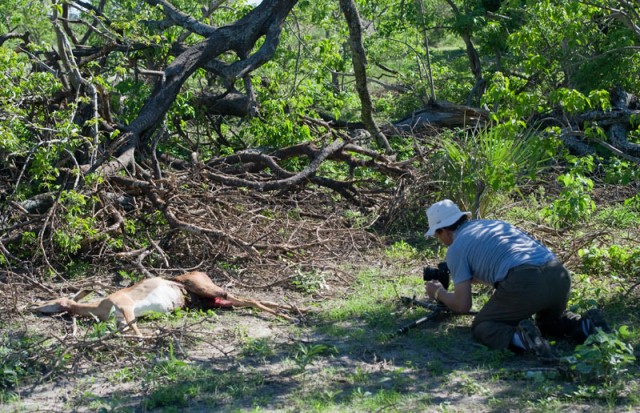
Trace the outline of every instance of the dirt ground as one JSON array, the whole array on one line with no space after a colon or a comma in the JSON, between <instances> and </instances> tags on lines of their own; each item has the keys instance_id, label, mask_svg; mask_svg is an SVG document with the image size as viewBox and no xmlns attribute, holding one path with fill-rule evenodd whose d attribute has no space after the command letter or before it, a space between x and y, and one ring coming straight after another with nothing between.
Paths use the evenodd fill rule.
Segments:
<instances>
[{"instance_id":1,"label":"dirt ground","mask_svg":"<svg viewBox=\"0 0 640 413\"><path fill-rule=\"evenodd\" d=\"M34 380L34 384L17 389L19 400L0 406L2 412L182 411L186 412L233 411L271 411L276 412L325 411L313 406L302 406L299 401L315 391L330 395L332 411L367 411L366 407L353 408L355 396L365 399L392 391L408 399L376 406L385 411L481 412L544 411L554 410L584 412L602 411L604 403L582 402L577 397L565 403L553 398L542 400L541 395L562 393L556 388L563 385L556 368L542 365L530 357L488 351L470 339L470 316L457 316L424 324L405 335L380 340L380 334L386 334L424 314L421 310L408 308L398 303L396 323L373 328L361 317L329 327L341 329L345 334L327 333L328 322L313 314L326 310L329 303L297 296L289 298L314 310L297 324L252 310L243 309L220 311L205 317L187 316L141 322L140 327L148 339L113 337L94 341L81 335L90 330L91 322L79 322L77 337L70 337L75 323L70 317L46 317L24 312L12 329L15 334L22 329L57 337L65 343L70 358L65 367L50 376ZM215 392L203 392L176 405L153 406L147 403L152 392L162 387L158 381L170 377L172 373L150 373L153 367L174 359L186 364L180 368L193 369L183 377L191 381L221 380ZM300 362L300 348L312 349L320 347L331 350ZM180 379L166 385L167 391L180 391ZM607 411L625 411L629 410L608 406ZM200 378L203 372L214 375ZM242 387L231 392L227 388ZM202 388L212 388L200 382Z\"/></svg>"},{"instance_id":2,"label":"dirt ground","mask_svg":"<svg viewBox=\"0 0 640 413\"><path fill-rule=\"evenodd\" d=\"M248 309L217 310L207 315L183 313L138 323L146 338L115 336L105 324L63 316L46 317L26 311L32 303L85 288L111 292L122 264L100 267L105 276L79 277L62 283L48 282L39 289L37 279L9 273L2 285L1 350L21 353L7 356L15 365L3 366L3 380L10 380L9 368L25 372L11 399L2 401L0 412L242 412L370 411L473 412L629 412L640 404L636 395L640 387L637 373L619 393L593 396L595 390L562 378L556 366L544 366L533 358L488 350L471 340L469 316L457 316L423 325L402 336L390 337L398 328L425 315L424 309L405 307L399 299L389 298L352 310L351 315L336 322L329 314L344 300L362 293L348 265L376 267L381 278L395 282L401 271L418 275L424 262L399 270L399 263L384 257L384 253L365 255L382 244L373 234L344 225L344 212L327 213L322 207L302 214L294 202L275 211L270 207L230 209L223 203L215 213L233 215L235 226L224 229L228 234L246 231L246 239L261 240L270 248L244 256L246 262L229 259L247 252L233 243L221 246L204 237L175 237L163 247L165 255L186 266L202 264L220 269L211 278L240 295L285 302L312 310L295 323ZM547 230L537 233L557 251L563 261L577 267L577 251L603 232L572 236L570 246L564 242L567 235ZM570 354L574 345L560 341L555 347L562 355ZM198 218L207 224L224 222L214 214ZM285 284L303 289L318 288L313 294L280 287ZM132 273L140 259L133 257L127 269ZM627 302L638 302L639 287ZM326 206L331 202L325 199L313 205ZM288 220L303 214L307 221ZM203 206L215 202L209 198L202 200ZM110 255L98 262L112 262ZM231 213L244 213L240 220ZM251 205L243 199L237 205Z\"/></svg>"}]
</instances>

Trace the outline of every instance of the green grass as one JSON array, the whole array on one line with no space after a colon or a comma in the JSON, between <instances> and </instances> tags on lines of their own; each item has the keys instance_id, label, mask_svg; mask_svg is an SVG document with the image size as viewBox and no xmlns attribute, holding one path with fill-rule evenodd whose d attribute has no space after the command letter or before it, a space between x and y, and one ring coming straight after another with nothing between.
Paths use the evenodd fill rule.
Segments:
<instances>
[{"instance_id":1,"label":"green grass","mask_svg":"<svg viewBox=\"0 0 640 413\"><path fill-rule=\"evenodd\" d=\"M596 215L593 219L594 224L599 227L608 228L616 228L621 229L638 227L637 226L640 221L640 213L629 206L621 205L617 205L599 209L596 211Z\"/></svg>"},{"instance_id":2,"label":"green grass","mask_svg":"<svg viewBox=\"0 0 640 413\"><path fill-rule=\"evenodd\" d=\"M278 332L270 336L253 337L251 325L239 321L256 319L260 314L244 311L220 313L210 319L206 313L184 313L140 322L176 330L144 350L136 340L129 342L117 337L110 339L111 348L74 347L75 354L64 343L25 333L18 334L8 325L2 341L4 362L19 374L4 376L3 403L20 411L20 390L49 371L53 380L68 371L76 360L82 360L106 370L106 385L115 389L99 396L93 387L99 381L90 373L77 377L78 383L67 404L69 411L83 405L99 411L156 411L163 412L200 411L238 412L268 411L289 412L389 412L426 411L455 412L480 410L541 412L574 410L586 405L598 411L634 411L640 407L637 361L620 374L620 380L594 383L582 380L571 380L529 358L514 355L507 351L490 350L473 341L470 330L471 316L454 316L413 329L407 335L393 336L398 328L425 315L428 310L408 307L400 303L399 296L424 296L424 289L418 259L420 251L401 244L377 256L384 264L361 268L347 292L331 299L322 300L305 324L288 324L268 317L262 321ZM640 308L637 299L622 299L622 287L613 287L609 278L584 272L575 274L571 306L582 311L594 303L604 307L615 328L628 324L628 340L636 349L640 344ZM194 359L187 356L195 350L214 344L227 354ZM473 289L476 310L487 299L489 290ZM199 338L181 335L184 324L205 331ZM560 341L554 347L565 357L575 350L571 343ZM133 353L137 362L118 365L119 357ZM96 323L86 320L80 326L95 335ZM10 357L17 352L23 352L27 358Z\"/></svg>"}]
</instances>

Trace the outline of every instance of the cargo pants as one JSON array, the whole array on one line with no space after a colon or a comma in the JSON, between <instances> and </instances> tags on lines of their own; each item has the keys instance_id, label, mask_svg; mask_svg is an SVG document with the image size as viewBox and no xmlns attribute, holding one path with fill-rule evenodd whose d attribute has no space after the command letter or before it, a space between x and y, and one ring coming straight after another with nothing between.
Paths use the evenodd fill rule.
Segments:
<instances>
[{"instance_id":1,"label":"cargo pants","mask_svg":"<svg viewBox=\"0 0 640 413\"><path fill-rule=\"evenodd\" d=\"M546 336L566 336L580 338L580 316L566 310L571 286L570 272L559 262L555 260L539 266L527 264L512 268L505 279L497 283L493 295L475 317L472 324L472 331L474 339L492 349L508 348L511 342L519 322L524 319L535 316L535 321L542 334Z\"/></svg>"}]
</instances>

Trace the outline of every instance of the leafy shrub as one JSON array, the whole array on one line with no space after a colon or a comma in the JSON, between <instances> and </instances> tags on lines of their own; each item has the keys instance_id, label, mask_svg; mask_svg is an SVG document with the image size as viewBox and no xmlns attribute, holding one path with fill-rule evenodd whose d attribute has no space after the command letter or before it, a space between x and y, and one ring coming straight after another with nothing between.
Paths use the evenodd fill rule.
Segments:
<instances>
[{"instance_id":1,"label":"leafy shrub","mask_svg":"<svg viewBox=\"0 0 640 413\"><path fill-rule=\"evenodd\" d=\"M592 199L590 194L594 185L592 180L585 175L593 170L593 157L585 157L583 158L569 158L574 165L569 172L561 175L557 178L564 188L561 192L558 197L550 206L545 209L545 215L551 220L552 224L558 227L573 226L580 222L587 221L596 209L595 203Z\"/></svg>"},{"instance_id":2,"label":"leafy shrub","mask_svg":"<svg viewBox=\"0 0 640 413\"><path fill-rule=\"evenodd\" d=\"M43 367L37 354L39 346L34 345L37 341L35 338L28 335L15 333L5 329L6 325L0 325L4 331L0 336L0 404L15 399L17 396L15 392L16 388L29 378L40 375Z\"/></svg>"},{"instance_id":3,"label":"leafy shrub","mask_svg":"<svg viewBox=\"0 0 640 413\"><path fill-rule=\"evenodd\" d=\"M629 207L622 205L624 206L606 207L601 209L598 213L595 218L602 226L610 228L635 228L640 220L640 212L636 212Z\"/></svg>"},{"instance_id":4,"label":"leafy shrub","mask_svg":"<svg viewBox=\"0 0 640 413\"><path fill-rule=\"evenodd\" d=\"M604 172L605 174L604 179L605 183L626 185L634 181L640 180L640 171L634 163L616 158L609 161L604 168Z\"/></svg>"},{"instance_id":5,"label":"leafy shrub","mask_svg":"<svg viewBox=\"0 0 640 413\"><path fill-rule=\"evenodd\" d=\"M401 241L396 242L385 250L385 254L388 258L395 259L410 259L415 258L419 255L417 250L414 247L403 240L399 240Z\"/></svg>"},{"instance_id":6,"label":"leafy shrub","mask_svg":"<svg viewBox=\"0 0 640 413\"><path fill-rule=\"evenodd\" d=\"M533 178L544 169L552 142L532 133L520 131L521 126L509 123L467 134L461 138L450 136L443 137L443 146L438 155L437 162L439 163L438 178L445 183L446 192L442 196L456 201L462 209L474 211L482 218L491 208L499 195L507 195L513 193L524 179ZM478 197L478 211L475 211L476 197Z\"/></svg>"},{"instance_id":7,"label":"leafy shrub","mask_svg":"<svg viewBox=\"0 0 640 413\"><path fill-rule=\"evenodd\" d=\"M611 277L600 276L589 273L575 273L572 278L575 280L575 285L572 289L569 304L570 310L575 313L582 313L594 307L598 307L601 302L610 299L611 295L615 294L620 291L612 281Z\"/></svg>"},{"instance_id":8,"label":"leafy shrub","mask_svg":"<svg viewBox=\"0 0 640 413\"><path fill-rule=\"evenodd\" d=\"M622 380L627 372L627 367L635 361L634 350L628 341L632 333L626 325L611 333L606 333L599 329L597 333L590 335L584 343L576 347L574 354L563 359L564 364L576 378L585 381L602 381L613 383Z\"/></svg>"},{"instance_id":9,"label":"leafy shrub","mask_svg":"<svg viewBox=\"0 0 640 413\"><path fill-rule=\"evenodd\" d=\"M624 205L632 210L632 211L640 213L640 193L624 201Z\"/></svg>"},{"instance_id":10,"label":"leafy shrub","mask_svg":"<svg viewBox=\"0 0 640 413\"><path fill-rule=\"evenodd\" d=\"M63 218L60 225L56 228L53 235L53 239L58 247L66 253L73 254L79 251L82 247L83 240L88 239L96 235L98 231L96 228L96 219L90 216L91 207L92 200L75 191L63 191L60 197L60 204L63 209Z\"/></svg>"},{"instance_id":11,"label":"leafy shrub","mask_svg":"<svg viewBox=\"0 0 640 413\"><path fill-rule=\"evenodd\" d=\"M578 254L582 261L582 271L591 274L603 274L607 269L607 264L609 260L608 251L604 248L593 247L580 249Z\"/></svg>"},{"instance_id":12,"label":"leafy shrub","mask_svg":"<svg viewBox=\"0 0 640 413\"><path fill-rule=\"evenodd\" d=\"M242 356L247 357L254 357L259 358L263 360L274 355L275 353L273 348L270 342L265 338L259 338L253 339L249 338L244 344L241 350Z\"/></svg>"},{"instance_id":13,"label":"leafy shrub","mask_svg":"<svg viewBox=\"0 0 640 413\"><path fill-rule=\"evenodd\" d=\"M593 246L579 250L578 254L582 260L582 269L585 273L596 274L601 274L608 273L621 276L636 274L640 269L640 247L623 246L615 244L605 248L601 248Z\"/></svg>"},{"instance_id":14,"label":"leafy shrub","mask_svg":"<svg viewBox=\"0 0 640 413\"><path fill-rule=\"evenodd\" d=\"M312 362L321 357L329 357L338 354L338 350L335 346L331 346L323 344L313 344L307 345L303 343L298 343L293 351L292 358L302 372Z\"/></svg>"},{"instance_id":15,"label":"leafy shrub","mask_svg":"<svg viewBox=\"0 0 640 413\"><path fill-rule=\"evenodd\" d=\"M306 294L312 294L322 289L326 289L327 287L325 276L322 272L313 270L304 271L298 267L296 275L292 279L291 283L296 289Z\"/></svg>"}]
</instances>

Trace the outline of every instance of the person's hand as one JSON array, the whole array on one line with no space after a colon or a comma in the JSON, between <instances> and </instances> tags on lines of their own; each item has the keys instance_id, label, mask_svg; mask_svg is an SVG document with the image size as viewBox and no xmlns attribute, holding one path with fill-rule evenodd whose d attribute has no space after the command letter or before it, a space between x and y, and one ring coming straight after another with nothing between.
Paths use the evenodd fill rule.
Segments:
<instances>
[{"instance_id":1,"label":"person's hand","mask_svg":"<svg viewBox=\"0 0 640 413\"><path fill-rule=\"evenodd\" d=\"M435 295L438 290L440 289L444 289L444 288L440 282L435 280L433 281L428 281L425 286L427 296L433 299L435 299Z\"/></svg>"}]
</instances>

